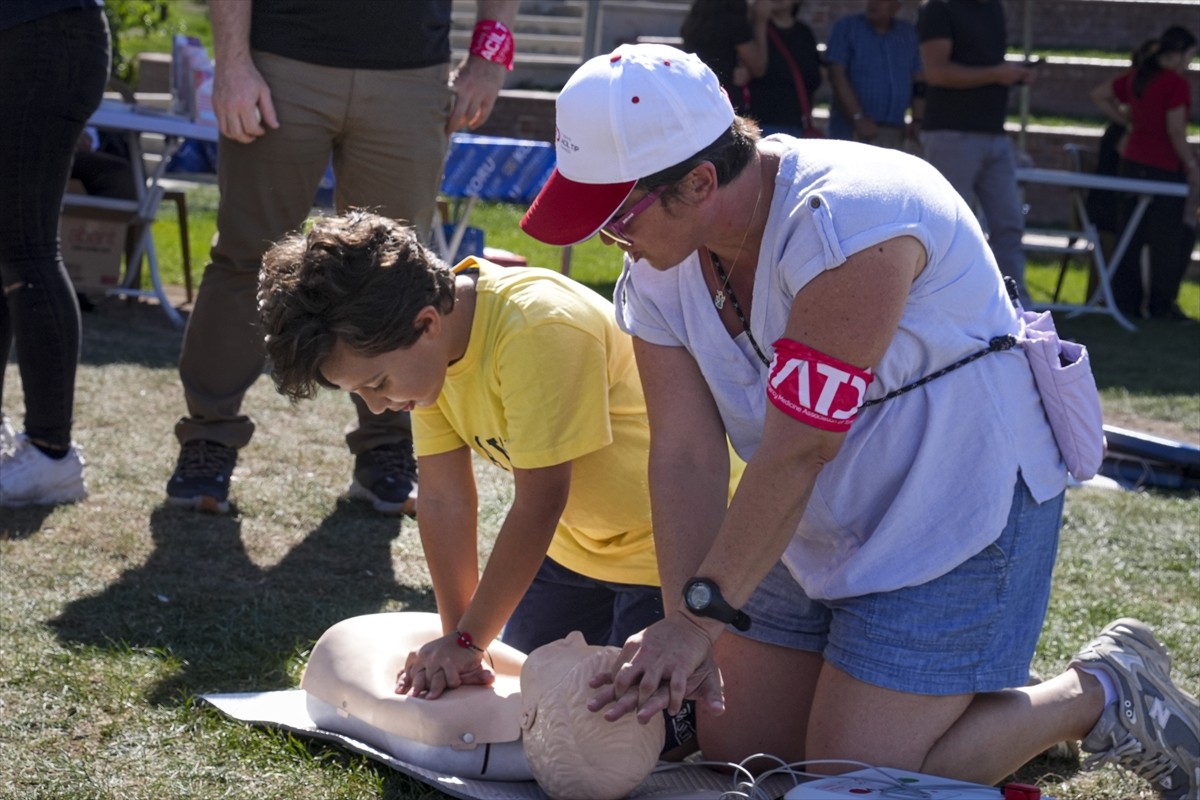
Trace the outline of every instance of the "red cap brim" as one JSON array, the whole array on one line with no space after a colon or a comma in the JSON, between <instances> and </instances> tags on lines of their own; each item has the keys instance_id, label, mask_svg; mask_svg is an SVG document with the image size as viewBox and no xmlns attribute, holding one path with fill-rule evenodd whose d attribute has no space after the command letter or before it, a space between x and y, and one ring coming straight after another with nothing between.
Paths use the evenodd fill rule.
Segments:
<instances>
[{"instance_id":1,"label":"red cap brim","mask_svg":"<svg viewBox=\"0 0 1200 800\"><path fill-rule=\"evenodd\" d=\"M595 235L609 220L632 193L637 180L612 184L587 184L570 180L555 169L520 222L521 228L534 239L556 246L574 245Z\"/></svg>"}]
</instances>

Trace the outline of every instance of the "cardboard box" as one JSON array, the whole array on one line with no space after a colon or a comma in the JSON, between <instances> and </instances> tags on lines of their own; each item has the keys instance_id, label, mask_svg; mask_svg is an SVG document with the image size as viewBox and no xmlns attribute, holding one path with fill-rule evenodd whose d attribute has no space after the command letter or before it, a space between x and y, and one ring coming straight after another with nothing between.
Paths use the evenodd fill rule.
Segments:
<instances>
[{"instance_id":1,"label":"cardboard box","mask_svg":"<svg viewBox=\"0 0 1200 800\"><path fill-rule=\"evenodd\" d=\"M65 206L60 223L60 238L62 255L69 275L78 291L105 291L119 286L128 225L134 214L128 211L76 206Z\"/></svg>"}]
</instances>

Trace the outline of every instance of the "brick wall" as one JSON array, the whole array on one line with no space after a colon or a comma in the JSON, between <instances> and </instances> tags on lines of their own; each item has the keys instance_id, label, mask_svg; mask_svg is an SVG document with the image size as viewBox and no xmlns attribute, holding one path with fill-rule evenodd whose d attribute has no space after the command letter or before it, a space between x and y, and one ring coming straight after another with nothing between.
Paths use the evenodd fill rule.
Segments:
<instances>
[{"instance_id":1,"label":"brick wall","mask_svg":"<svg viewBox=\"0 0 1200 800\"><path fill-rule=\"evenodd\" d=\"M554 104L557 92L520 90L505 90L501 94L487 122L474 132L479 134L530 139L553 142L555 137Z\"/></svg>"}]
</instances>

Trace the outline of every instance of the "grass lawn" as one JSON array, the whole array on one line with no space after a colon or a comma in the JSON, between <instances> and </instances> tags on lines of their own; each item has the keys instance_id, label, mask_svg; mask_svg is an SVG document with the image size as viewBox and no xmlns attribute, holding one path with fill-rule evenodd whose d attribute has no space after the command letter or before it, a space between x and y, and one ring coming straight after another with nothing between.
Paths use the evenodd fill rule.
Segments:
<instances>
[{"instance_id":1,"label":"grass lawn","mask_svg":"<svg viewBox=\"0 0 1200 800\"><path fill-rule=\"evenodd\" d=\"M152 304L106 300L84 317L85 335L76 406L76 437L86 450L91 497L77 506L0 511L0 799L86 800L382 798L396 800L441 797L435 790L339 749L236 723L196 700L204 692L278 689L297 685L310 645L330 624L349 616L383 610L435 609L414 522L380 517L340 497L352 467L340 433L353 416L347 399L330 393L293 407L260 379L246 399L259 431L240 459L232 494L237 512L228 517L202 516L165 507L163 489L178 450L171 428L184 409L176 368L181 336ZM1193 692L1200 690L1200 498L1193 494L1072 490L1068 496L1056 586L1034 667L1046 676L1061 670L1077 646L1113 617L1135 614L1153 625L1172 652L1179 682ZM1163 430L1200 443L1200 328L1148 324L1129 334L1104 317L1062 319L1059 328L1090 346L1107 416L1128 427ZM1081 774L1077 760L1043 758L1020 774L1062 800L1151 800L1143 783L1113 769ZM517 210L485 205L475 218L488 232L488 244L523 253L536 265L558 266L560 250L536 246L515 228ZM477 463L485 556L511 497L511 483L499 470ZM615 250L590 242L575 249L571 274L609 295L619 265ZM216 195L193 201L192 253L198 279L204 264ZM157 227L169 282L179 283L177 240L169 212ZM5 408L19 419L23 400L15 364L7 365ZM1049 266L1034 266L1029 277L1036 296L1049 292L1056 275ZM1182 299L1189 313L1200 317L1200 287L1190 282ZM1067 292L1082 292L1081 270L1070 276Z\"/></svg>"}]
</instances>

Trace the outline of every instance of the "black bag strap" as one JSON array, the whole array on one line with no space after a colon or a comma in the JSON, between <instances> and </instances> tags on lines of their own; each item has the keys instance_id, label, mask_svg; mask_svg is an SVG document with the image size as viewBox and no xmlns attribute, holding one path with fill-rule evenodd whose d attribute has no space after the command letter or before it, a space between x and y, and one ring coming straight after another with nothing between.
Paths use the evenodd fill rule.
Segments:
<instances>
[{"instance_id":1,"label":"black bag strap","mask_svg":"<svg viewBox=\"0 0 1200 800\"><path fill-rule=\"evenodd\" d=\"M894 398L970 363L990 353L1011 349L1019 343L1016 335L1008 334L1003 336L993 337L987 347L963 358L958 361L897 389L881 397L863 403L861 408L872 406ZM1018 312L1022 310L1015 280L1009 276L1005 276L1004 281L1007 293Z\"/></svg>"},{"instance_id":2,"label":"black bag strap","mask_svg":"<svg viewBox=\"0 0 1200 800\"><path fill-rule=\"evenodd\" d=\"M971 354L956 362L897 389L879 398L864 402L860 408L872 406L894 398L930 382L980 358L990 353L1010 349L1016 346L1018 340L1015 335L1009 334L1003 336L993 337L990 341L988 347Z\"/></svg>"}]
</instances>

